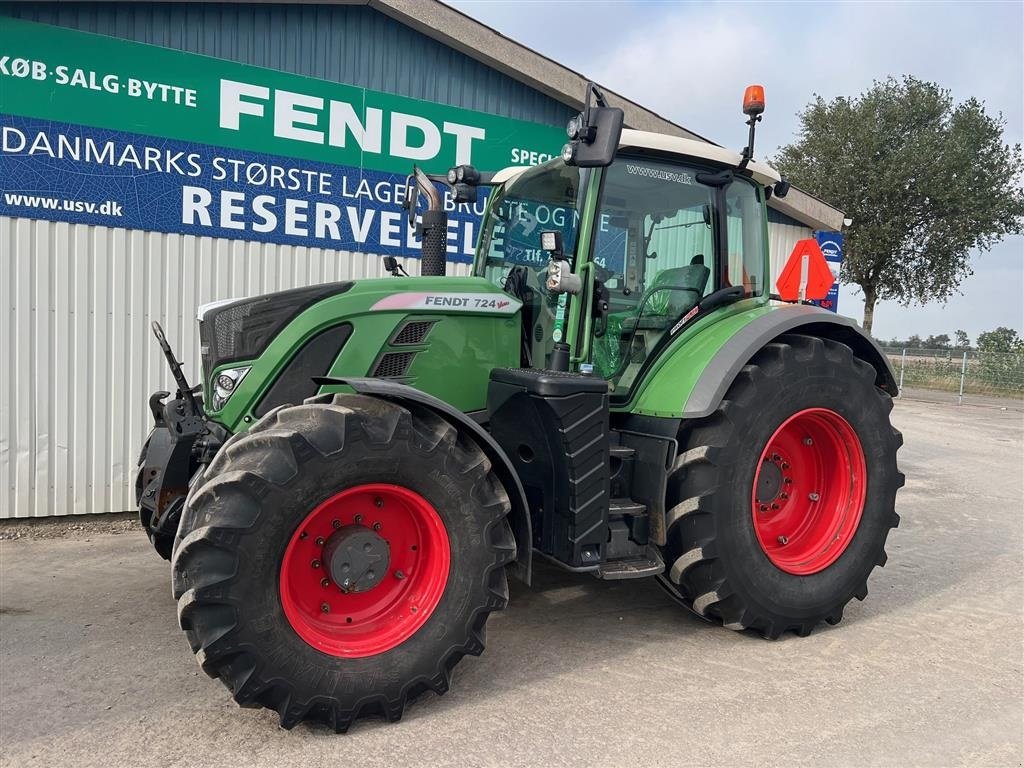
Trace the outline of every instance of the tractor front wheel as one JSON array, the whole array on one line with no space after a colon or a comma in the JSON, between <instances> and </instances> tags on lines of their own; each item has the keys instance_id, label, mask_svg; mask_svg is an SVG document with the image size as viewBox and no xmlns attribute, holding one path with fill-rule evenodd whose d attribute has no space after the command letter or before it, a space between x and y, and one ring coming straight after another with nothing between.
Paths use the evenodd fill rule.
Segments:
<instances>
[{"instance_id":1,"label":"tractor front wheel","mask_svg":"<svg viewBox=\"0 0 1024 768\"><path fill-rule=\"evenodd\" d=\"M890 425L891 397L875 386L875 370L842 343L792 334L766 346L743 368L715 413L682 429L679 455L669 482L667 558L669 586L700 614L735 630L751 629L773 639L789 629L805 636L820 622L838 623L849 600L866 597L868 574L887 560L884 548L888 532L899 523L894 496L904 480L895 463L902 436Z\"/></svg>"},{"instance_id":2,"label":"tractor front wheel","mask_svg":"<svg viewBox=\"0 0 1024 768\"><path fill-rule=\"evenodd\" d=\"M343 732L361 715L399 720L408 701L425 691L446 692L453 666L465 655L483 651L485 624L490 612L506 607L508 596L504 567L515 556L515 544L506 516L511 508L508 497L479 446L433 412L360 395L333 395L278 409L226 443L187 498L172 559L173 583L180 623L204 671L222 680L240 705L273 708L287 729L304 720L317 720Z\"/></svg>"}]
</instances>

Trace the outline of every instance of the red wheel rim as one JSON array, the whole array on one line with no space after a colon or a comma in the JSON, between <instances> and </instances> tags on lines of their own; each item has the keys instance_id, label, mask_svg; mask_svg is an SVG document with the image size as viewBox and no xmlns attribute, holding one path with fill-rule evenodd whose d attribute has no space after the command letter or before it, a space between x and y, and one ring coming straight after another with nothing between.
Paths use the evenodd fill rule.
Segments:
<instances>
[{"instance_id":1,"label":"red wheel rim","mask_svg":"<svg viewBox=\"0 0 1024 768\"><path fill-rule=\"evenodd\" d=\"M783 571L796 575L810 575L821 571L837 560L848 547L856 532L863 512L866 492L866 467L863 449L854 429L842 416L826 408L809 408L792 415L774 432L761 455L754 480L752 498L754 528L761 547L771 562Z\"/></svg>"},{"instance_id":2,"label":"red wheel rim","mask_svg":"<svg viewBox=\"0 0 1024 768\"><path fill-rule=\"evenodd\" d=\"M377 655L400 645L422 627L442 599L450 567L450 547L446 529L435 508L420 495L404 487L387 484L365 484L341 491L320 504L303 520L290 539L281 565L279 589L284 614L295 632L312 647L335 657L356 658ZM350 579L341 575L342 567L348 573L349 549L339 552L339 543L357 553L369 543L373 549L370 558L386 551L386 557L377 557L354 583L343 584Z\"/></svg>"}]
</instances>

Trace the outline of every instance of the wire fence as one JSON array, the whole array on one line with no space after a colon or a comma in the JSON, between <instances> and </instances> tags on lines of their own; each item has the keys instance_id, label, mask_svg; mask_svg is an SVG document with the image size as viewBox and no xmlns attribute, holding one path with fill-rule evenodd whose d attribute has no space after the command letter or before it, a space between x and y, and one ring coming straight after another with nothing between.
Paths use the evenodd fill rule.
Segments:
<instances>
[{"instance_id":1,"label":"wire fence","mask_svg":"<svg viewBox=\"0 0 1024 768\"><path fill-rule=\"evenodd\" d=\"M992 352L969 349L926 349L891 347L883 347L896 373L901 389L912 388L954 393L961 403L966 396L975 395L1024 399L1024 349L1013 352Z\"/></svg>"}]
</instances>

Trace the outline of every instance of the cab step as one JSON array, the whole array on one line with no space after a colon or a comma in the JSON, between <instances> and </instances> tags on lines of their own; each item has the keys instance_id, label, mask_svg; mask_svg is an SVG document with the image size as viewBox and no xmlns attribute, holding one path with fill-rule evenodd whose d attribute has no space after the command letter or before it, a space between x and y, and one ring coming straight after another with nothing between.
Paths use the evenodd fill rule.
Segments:
<instances>
[{"instance_id":1,"label":"cab step","mask_svg":"<svg viewBox=\"0 0 1024 768\"><path fill-rule=\"evenodd\" d=\"M659 552L655 547L648 546L643 556L613 560L602 563L595 573L595 577L606 580L633 579L659 575L665 571L665 564Z\"/></svg>"}]
</instances>

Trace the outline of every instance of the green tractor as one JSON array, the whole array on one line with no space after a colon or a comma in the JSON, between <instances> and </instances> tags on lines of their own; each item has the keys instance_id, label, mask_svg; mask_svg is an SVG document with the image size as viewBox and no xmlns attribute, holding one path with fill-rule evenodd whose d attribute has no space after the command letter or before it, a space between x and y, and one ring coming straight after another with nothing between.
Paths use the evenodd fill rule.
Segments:
<instances>
[{"instance_id":1,"label":"green tractor","mask_svg":"<svg viewBox=\"0 0 1024 768\"><path fill-rule=\"evenodd\" d=\"M886 358L854 322L809 304L821 254L800 257L786 302L770 293L766 201L788 189L774 169L752 160L754 132L764 101L755 87L743 104L751 131L742 154L683 138L622 129L623 116L591 86L560 160L488 175L464 165L438 180L416 170L407 183L410 223L422 194L422 276L405 276L395 260L385 260L394 277L319 285L205 306L199 311L203 384L191 389L158 325L155 330L177 383L176 397L160 391L149 399L155 426L143 450L137 484L141 521L158 553L171 560L179 623L205 672L222 680L240 705L273 708L286 728L314 719L342 732L363 715L399 720L408 701L427 691L445 693L458 660L483 652L487 617L508 604L507 573L530 584L534 560L597 579L656 578L676 601L707 620L772 638L840 621L847 602L865 597L871 570L885 562L886 535L896 525L897 451L903 440L888 420L897 386ZM445 277L444 183L456 201L476 200L481 185L491 187L471 276Z\"/></svg>"}]
</instances>

